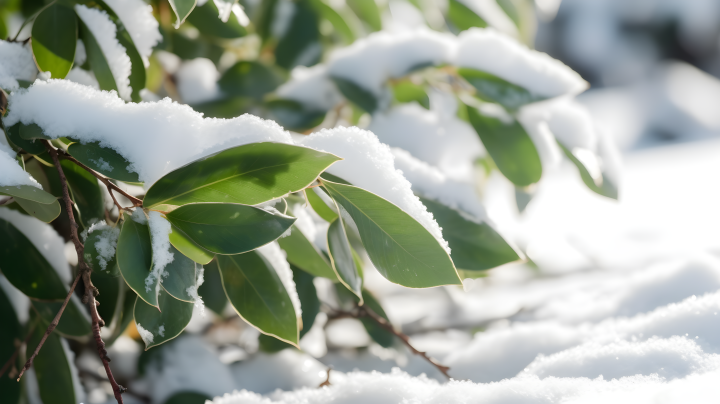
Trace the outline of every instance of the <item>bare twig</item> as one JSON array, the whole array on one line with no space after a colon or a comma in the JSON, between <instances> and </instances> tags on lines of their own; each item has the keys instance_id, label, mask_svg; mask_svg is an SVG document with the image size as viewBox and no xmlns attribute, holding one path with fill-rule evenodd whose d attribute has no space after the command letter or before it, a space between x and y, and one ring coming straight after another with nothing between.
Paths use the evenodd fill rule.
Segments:
<instances>
[{"instance_id":1,"label":"bare twig","mask_svg":"<svg viewBox=\"0 0 720 404\"><path fill-rule=\"evenodd\" d=\"M330 386L331 385L330 380L330 375L332 368L330 367L329 366L326 370L327 374L326 375L326 380L321 383L318 387L319 388L326 386Z\"/></svg>"},{"instance_id":2,"label":"bare twig","mask_svg":"<svg viewBox=\"0 0 720 404\"><path fill-rule=\"evenodd\" d=\"M100 327L105 326L104 322L97 312L98 303L95 298L97 290L92 283L91 276L91 269L84 260L84 247L79 239L77 229L79 227L75 220L72 207L73 203L70 197L66 178L59 161L58 152L49 142L44 140L44 144L51 156L60 177L67 214L71 224L71 234L78 258L78 265L79 275L81 275L85 286L85 295L82 302L88 304L92 320L92 328L97 347L97 351L104 366L108 379L112 386L115 397L119 404L123 403L121 394L127 390L124 387L119 385L115 380L109 365L110 360L105 349L105 345L100 334ZM106 178L105 182L106 186L109 182Z\"/></svg>"},{"instance_id":3,"label":"bare twig","mask_svg":"<svg viewBox=\"0 0 720 404\"><path fill-rule=\"evenodd\" d=\"M28 333L23 342L19 344L14 352L10 358L6 362L0 370L0 378L5 374L5 372L9 370L15 362L19 353L22 348L22 346L27 344L34 331L36 323L34 321L30 327ZM12 373L9 374L12 376Z\"/></svg>"},{"instance_id":4,"label":"bare twig","mask_svg":"<svg viewBox=\"0 0 720 404\"><path fill-rule=\"evenodd\" d=\"M376 313L366 305L362 306L357 306L351 311L343 311L335 310L328 315L328 320L344 318L369 318L376 322L381 327L397 337L410 349L412 353L422 357L440 371L445 376L449 379L452 377L448 374L450 368L440 364L432 358L428 356L426 352L419 351L411 344L407 335L397 330L384 318Z\"/></svg>"}]
</instances>

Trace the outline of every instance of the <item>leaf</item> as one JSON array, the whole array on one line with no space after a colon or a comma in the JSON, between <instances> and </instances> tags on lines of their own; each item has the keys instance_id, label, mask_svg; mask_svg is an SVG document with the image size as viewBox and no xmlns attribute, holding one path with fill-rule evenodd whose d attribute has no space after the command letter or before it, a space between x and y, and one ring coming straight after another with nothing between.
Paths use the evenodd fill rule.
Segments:
<instances>
[{"instance_id":1,"label":"leaf","mask_svg":"<svg viewBox=\"0 0 720 404\"><path fill-rule=\"evenodd\" d=\"M307 189L305 192L308 202L313 209L320 217L328 222L334 221L338 216L337 212L331 207L326 204L314 189ZM328 173L324 173L323 176L328 176Z\"/></svg>"},{"instance_id":2,"label":"leaf","mask_svg":"<svg viewBox=\"0 0 720 404\"><path fill-rule=\"evenodd\" d=\"M272 119L276 121L288 130L299 131L305 131L315 127L321 124L325 117L327 111L318 111L306 110L304 106L300 103L292 100L280 99L276 99L267 102L265 105Z\"/></svg>"},{"instance_id":3,"label":"leaf","mask_svg":"<svg viewBox=\"0 0 720 404\"><path fill-rule=\"evenodd\" d=\"M115 25L118 25L117 36L118 41L126 50L126 52L131 62L131 73L129 77L130 85L132 89L132 93L131 97L133 102L140 102L142 99L140 95L141 90L146 87L146 72L144 62L135 45L129 33L122 24L117 24L117 20Z\"/></svg>"},{"instance_id":4,"label":"leaf","mask_svg":"<svg viewBox=\"0 0 720 404\"><path fill-rule=\"evenodd\" d=\"M408 287L420 288L462 283L448 254L430 232L408 214L390 202L374 194L360 188L333 182L323 179L323 186L341 209L345 209L357 226L361 240L373 264L383 276L392 282Z\"/></svg>"},{"instance_id":5,"label":"leaf","mask_svg":"<svg viewBox=\"0 0 720 404\"><path fill-rule=\"evenodd\" d=\"M146 279L150 273L152 265L152 248L149 227L144 224L140 224L128 217L123 223L117 245L117 264L120 271L128 286L144 301L153 306L158 307L158 296L157 279L150 285L146 285Z\"/></svg>"},{"instance_id":6,"label":"leaf","mask_svg":"<svg viewBox=\"0 0 720 404\"><path fill-rule=\"evenodd\" d=\"M372 31L378 31L382 29L382 22L379 9L375 1L361 0L346 0L347 4L360 19L367 24Z\"/></svg>"},{"instance_id":7,"label":"leaf","mask_svg":"<svg viewBox=\"0 0 720 404\"><path fill-rule=\"evenodd\" d=\"M204 265L209 263L214 257L216 255L208 251L198 245L190 239L181 231L173 226L173 230L169 235L169 240L173 247L181 253L195 262Z\"/></svg>"},{"instance_id":8,"label":"leaf","mask_svg":"<svg viewBox=\"0 0 720 404\"><path fill-rule=\"evenodd\" d=\"M602 196L617 200L618 198L618 189L602 171L598 163L598 157L592 154L590 150L578 148L571 150L558 141L560 147L564 153L578 169L582 180L589 189Z\"/></svg>"},{"instance_id":9,"label":"leaf","mask_svg":"<svg viewBox=\"0 0 720 404\"><path fill-rule=\"evenodd\" d=\"M255 26L257 34L261 37L264 43L268 40L271 34L273 21L275 14L275 8L279 0L263 0L258 3L257 10L253 16L253 25Z\"/></svg>"},{"instance_id":10,"label":"leaf","mask_svg":"<svg viewBox=\"0 0 720 404\"><path fill-rule=\"evenodd\" d=\"M493 117L481 115L475 108L468 106L467 110L469 122L478 134L483 144L502 174L517 186L527 186L540 180L542 173L542 167L540 158L533 142L522 126L514 119L509 123L505 123L500 119Z\"/></svg>"},{"instance_id":11,"label":"leaf","mask_svg":"<svg viewBox=\"0 0 720 404\"><path fill-rule=\"evenodd\" d=\"M84 258L86 262L93 270L93 274L98 273L102 273L111 276L116 277L120 275L117 265L117 246L112 258L108 261L106 261L103 267L96 245L101 239L107 237L106 233L114 231L110 229L105 229L101 230L96 230L89 234L84 243ZM101 246L107 243L103 242Z\"/></svg>"},{"instance_id":12,"label":"leaf","mask_svg":"<svg viewBox=\"0 0 720 404\"><path fill-rule=\"evenodd\" d=\"M196 286L197 280L196 274L197 264L193 261L182 254L171 246L170 251L174 256L174 260L165 267L165 273L170 274L162 280L162 285L165 291L177 299L188 302L194 302L195 299L188 293L188 289Z\"/></svg>"},{"instance_id":13,"label":"leaf","mask_svg":"<svg viewBox=\"0 0 720 404\"><path fill-rule=\"evenodd\" d=\"M312 6L320 16L331 23L335 31L341 35L344 45L348 45L355 41L356 37L353 31L343 17L334 9L330 6L326 4L321 0L311 0L310 3Z\"/></svg>"},{"instance_id":14,"label":"leaf","mask_svg":"<svg viewBox=\"0 0 720 404\"><path fill-rule=\"evenodd\" d=\"M17 317L15 310L10 300L1 287L0 290L0 318L3 319L3 325L0 329L0 357L0 361L5 361L9 359L15 351L15 342L23 340L22 328ZM16 404L19 402L21 389L22 385L11 378L2 376L0 379L0 389L3 395L3 400L9 404ZM11 366L19 369L22 365L18 357Z\"/></svg>"},{"instance_id":15,"label":"leaf","mask_svg":"<svg viewBox=\"0 0 720 404\"><path fill-rule=\"evenodd\" d=\"M272 265L258 251L252 251L244 254L217 257L224 289L229 301L238 314L246 321L264 333L275 337L294 346L298 347L300 323L288 293Z\"/></svg>"},{"instance_id":16,"label":"leaf","mask_svg":"<svg viewBox=\"0 0 720 404\"><path fill-rule=\"evenodd\" d=\"M247 97L224 97L219 99L205 102L198 104L193 104L192 108L198 112L203 113L205 117L218 118L225 118L230 119L251 111L255 107L256 103L254 99Z\"/></svg>"},{"instance_id":17,"label":"leaf","mask_svg":"<svg viewBox=\"0 0 720 404\"><path fill-rule=\"evenodd\" d=\"M91 273L93 285L98 289L99 293L95 299L101 303L97 308L98 313L108 327L112 324L113 319L120 314L124 300L123 286L124 280L119 274L119 271L115 268L116 275L112 275L113 271L107 272L94 271ZM112 265L116 266L115 261Z\"/></svg>"},{"instance_id":18,"label":"leaf","mask_svg":"<svg viewBox=\"0 0 720 404\"><path fill-rule=\"evenodd\" d=\"M289 70L297 66L311 66L319 62L322 55L322 46L320 43L320 36L318 16L309 4L307 0L299 0L294 2L294 12L287 28L283 36L279 39L274 52L277 65Z\"/></svg>"},{"instance_id":19,"label":"leaf","mask_svg":"<svg viewBox=\"0 0 720 404\"><path fill-rule=\"evenodd\" d=\"M22 207L25 212L34 217L44 222L49 223L56 219L61 214L61 207L58 201L56 200L49 204L43 204L30 200L18 197L14 197L15 202Z\"/></svg>"},{"instance_id":20,"label":"leaf","mask_svg":"<svg viewBox=\"0 0 720 404\"><path fill-rule=\"evenodd\" d=\"M23 139L20 135L20 131L21 123L18 123L10 127L5 130L6 136L10 144L22 149L27 152L34 155L41 154L47 150L42 143L38 141L30 140Z\"/></svg>"},{"instance_id":21,"label":"leaf","mask_svg":"<svg viewBox=\"0 0 720 404\"><path fill-rule=\"evenodd\" d=\"M196 6L197 0L168 0L175 15L176 19L174 26L175 29L179 28L182 23L186 20Z\"/></svg>"},{"instance_id":22,"label":"leaf","mask_svg":"<svg viewBox=\"0 0 720 404\"><path fill-rule=\"evenodd\" d=\"M341 283L360 298L360 304L362 304L362 297L361 293L362 287L362 278L359 274L356 266L343 221L343 219L340 215L337 219L330 223L327 234L327 238L328 250L332 266L337 276Z\"/></svg>"},{"instance_id":23,"label":"leaf","mask_svg":"<svg viewBox=\"0 0 720 404\"><path fill-rule=\"evenodd\" d=\"M187 21L197 28L201 34L221 38L230 39L239 38L247 35L247 31L235 18L231 18L225 23L218 18L219 11L213 1L208 1L203 5L195 8L192 13L188 16Z\"/></svg>"},{"instance_id":24,"label":"leaf","mask_svg":"<svg viewBox=\"0 0 720 404\"><path fill-rule=\"evenodd\" d=\"M27 237L8 221L0 218L0 269L10 283L30 298L45 300L63 300L67 294L67 289L55 270Z\"/></svg>"},{"instance_id":25,"label":"leaf","mask_svg":"<svg viewBox=\"0 0 720 404\"><path fill-rule=\"evenodd\" d=\"M50 5L39 14L32 25L32 47L34 58L39 69L44 72L50 72L52 78L59 79L65 78L71 69L74 61L78 33L77 18L73 9L62 3L57 2Z\"/></svg>"},{"instance_id":26,"label":"leaf","mask_svg":"<svg viewBox=\"0 0 720 404\"><path fill-rule=\"evenodd\" d=\"M371 114L377 110L378 106L378 101L375 96L369 91L362 88L353 82L343 78L335 77L331 77L341 93L350 101L367 112Z\"/></svg>"},{"instance_id":27,"label":"leaf","mask_svg":"<svg viewBox=\"0 0 720 404\"><path fill-rule=\"evenodd\" d=\"M84 44L88 62L97 81L101 90L118 92L119 88L114 77L110 67L110 62L100 46L100 45L90 29L86 25L84 21L80 18L80 37Z\"/></svg>"},{"instance_id":28,"label":"leaf","mask_svg":"<svg viewBox=\"0 0 720 404\"><path fill-rule=\"evenodd\" d=\"M516 186L514 190L515 200L519 213L523 213L529 204L532 200L534 194L530 188L531 187L518 187Z\"/></svg>"},{"instance_id":29,"label":"leaf","mask_svg":"<svg viewBox=\"0 0 720 404\"><path fill-rule=\"evenodd\" d=\"M201 393L190 391L183 391L174 394L166 400L164 404L205 404L206 401L212 401L213 398Z\"/></svg>"},{"instance_id":30,"label":"leaf","mask_svg":"<svg viewBox=\"0 0 720 404\"><path fill-rule=\"evenodd\" d=\"M295 218L280 214L273 214L261 209L251 206L226 203L196 203L182 206L168 213L166 217L178 230L182 232L191 240L208 251L219 254L238 254L253 250L278 238L295 222Z\"/></svg>"},{"instance_id":31,"label":"leaf","mask_svg":"<svg viewBox=\"0 0 720 404\"><path fill-rule=\"evenodd\" d=\"M179 205L201 202L227 202L254 205L278 198L289 193L296 192L310 185L320 173L340 158L331 154L303 147L280 143L263 142L249 144L228 149L193 162L169 173L157 181L148 191L144 199L144 207L149 208L162 204Z\"/></svg>"},{"instance_id":32,"label":"leaf","mask_svg":"<svg viewBox=\"0 0 720 404\"><path fill-rule=\"evenodd\" d=\"M524 88L509 82L499 77L489 73L469 68L458 68L458 74L470 83L476 90L476 96L485 101L494 102L499 104L510 110L515 110L527 104L540 101L547 99L546 97L535 95Z\"/></svg>"},{"instance_id":33,"label":"leaf","mask_svg":"<svg viewBox=\"0 0 720 404\"><path fill-rule=\"evenodd\" d=\"M392 346L394 342L394 335L380 326L371 318L364 317L359 319L370 336L371 339L383 347L388 348ZM377 314L389 321L388 317L380 304L374 296L364 288L362 292L363 305L370 309ZM353 306L360 303L360 299L349 290L336 284L335 288L338 298L343 306Z\"/></svg>"},{"instance_id":34,"label":"leaf","mask_svg":"<svg viewBox=\"0 0 720 404\"><path fill-rule=\"evenodd\" d=\"M198 293L202 298L205 306L217 314L222 316L228 301L222 285L222 280L216 259L204 266L204 282L198 289Z\"/></svg>"},{"instance_id":35,"label":"leaf","mask_svg":"<svg viewBox=\"0 0 720 404\"><path fill-rule=\"evenodd\" d=\"M415 101L416 102L426 109L430 109L430 100L423 86L415 84L409 81L402 81L393 88L393 92L395 100L401 103L407 103Z\"/></svg>"},{"instance_id":36,"label":"leaf","mask_svg":"<svg viewBox=\"0 0 720 404\"><path fill-rule=\"evenodd\" d=\"M73 298L66 307L55 330L65 337L81 337L92 333L91 325L86 313L81 312L85 309L80 305L80 301ZM51 323L63 304L62 301L51 302L43 301L39 301L31 299L32 306L44 321L43 329Z\"/></svg>"},{"instance_id":37,"label":"leaf","mask_svg":"<svg viewBox=\"0 0 720 404\"><path fill-rule=\"evenodd\" d=\"M156 307L149 305L140 298L135 302L134 315L135 321L139 331L141 327L152 334L152 340L148 340L146 336L141 333L146 346L146 350L175 338L182 332L190 321L193 310L193 304L176 299L173 297L161 287L158 296L158 301L161 312Z\"/></svg>"},{"instance_id":38,"label":"leaf","mask_svg":"<svg viewBox=\"0 0 720 404\"><path fill-rule=\"evenodd\" d=\"M19 134L21 138L26 140L41 139L49 140L51 138L45 135L43 129L38 125L33 123L26 125L22 123L19 123Z\"/></svg>"},{"instance_id":39,"label":"leaf","mask_svg":"<svg viewBox=\"0 0 720 404\"><path fill-rule=\"evenodd\" d=\"M337 281L337 277L330 263L311 241L295 226L289 235L277 240L281 248L286 252L288 262L315 276L322 277Z\"/></svg>"},{"instance_id":40,"label":"leaf","mask_svg":"<svg viewBox=\"0 0 720 404\"><path fill-rule=\"evenodd\" d=\"M281 84L282 80L278 74L265 65L261 63L253 61L240 61L227 70L217 82L223 93L230 96L251 97L259 101L267 94L275 90Z\"/></svg>"},{"instance_id":41,"label":"leaf","mask_svg":"<svg viewBox=\"0 0 720 404\"><path fill-rule=\"evenodd\" d=\"M73 382L72 367L70 361L66 354L58 334L51 333L46 340L39 355L34 359L33 366L35 372L40 398L44 404L76 404L79 392L74 391L74 386L79 385ZM39 343L45 332L45 328L37 326L26 346L26 357L30 356Z\"/></svg>"},{"instance_id":42,"label":"leaf","mask_svg":"<svg viewBox=\"0 0 720 404\"><path fill-rule=\"evenodd\" d=\"M0 194L4 194L19 198L25 199L43 204L50 204L56 201L58 199L49 193L37 187L29 185L18 185L16 186L0 186Z\"/></svg>"},{"instance_id":43,"label":"leaf","mask_svg":"<svg viewBox=\"0 0 720 404\"><path fill-rule=\"evenodd\" d=\"M458 0L449 0L447 18L459 31L463 31L473 27L486 28L488 25L485 20Z\"/></svg>"},{"instance_id":44,"label":"leaf","mask_svg":"<svg viewBox=\"0 0 720 404\"><path fill-rule=\"evenodd\" d=\"M137 173L129 171L130 162L114 150L100 146L98 142L91 142L86 144L76 143L71 144L68 148L68 153L85 165L94 170L110 178L127 182L140 182L139 178Z\"/></svg>"},{"instance_id":45,"label":"leaf","mask_svg":"<svg viewBox=\"0 0 720 404\"><path fill-rule=\"evenodd\" d=\"M75 203L80 214L77 218L85 228L89 228L91 224L103 220L105 210L105 206L102 191L95 176L69 160L62 160L60 163L62 167L72 194L72 198Z\"/></svg>"},{"instance_id":46,"label":"leaf","mask_svg":"<svg viewBox=\"0 0 720 404\"><path fill-rule=\"evenodd\" d=\"M133 314L135 304L138 299L137 294L130 289L124 286L126 282L122 281L121 283L120 300L118 306L118 310L117 314L118 320L115 324L111 336L105 340L107 346L111 346L114 341L126 330L130 322L134 317L134 312Z\"/></svg>"}]
</instances>

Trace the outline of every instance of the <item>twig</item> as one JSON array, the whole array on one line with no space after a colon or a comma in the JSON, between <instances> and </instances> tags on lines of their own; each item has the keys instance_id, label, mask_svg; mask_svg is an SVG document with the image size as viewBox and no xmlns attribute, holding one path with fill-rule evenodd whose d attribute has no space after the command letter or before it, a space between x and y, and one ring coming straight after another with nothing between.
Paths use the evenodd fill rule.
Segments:
<instances>
[{"instance_id":1,"label":"twig","mask_svg":"<svg viewBox=\"0 0 720 404\"><path fill-rule=\"evenodd\" d=\"M22 346L27 344L34 331L36 323L34 321L30 327L28 333L23 342L19 344L13 354L6 362L0 370L0 377L5 374L6 371L11 368L12 365L16 360Z\"/></svg>"},{"instance_id":2,"label":"twig","mask_svg":"<svg viewBox=\"0 0 720 404\"><path fill-rule=\"evenodd\" d=\"M319 388L326 386L330 386L331 385L330 380L330 375L332 368L330 367L329 366L326 370L327 374L326 375L326 380L321 383L318 387Z\"/></svg>"},{"instance_id":3,"label":"twig","mask_svg":"<svg viewBox=\"0 0 720 404\"><path fill-rule=\"evenodd\" d=\"M119 404L123 403L121 394L128 390L119 384L115 380L109 365L110 360L105 349L105 345L100 334L100 327L105 325L97 310L98 303L95 298L97 290L92 283L91 276L91 269L84 260L84 247L79 239L77 229L79 227L75 220L72 208L73 203L70 197L66 178L62 169L58 156L58 152L48 141L43 140L44 144L51 156L60 178L67 214L71 224L71 234L78 258L78 265L79 275L81 275L85 286L85 295L82 302L88 304L92 320L92 328L97 347L98 354L104 366L108 379L112 386L115 397Z\"/></svg>"},{"instance_id":4,"label":"twig","mask_svg":"<svg viewBox=\"0 0 720 404\"><path fill-rule=\"evenodd\" d=\"M440 371L445 376L449 379L452 377L448 374L450 368L440 364L432 358L428 356L426 352L419 351L411 344L407 335L397 330L384 318L376 313L366 305L361 306L356 306L353 311L343 311L335 310L328 315L328 319L353 318L357 319L367 317L371 319L384 329L397 337L410 349L412 353L422 357Z\"/></svg>"},{"instance_id":5,"label":"twig","mask_svg":"<svg viewBox=\"0 0 720 404\"><path fill-rule=\"evenodd\" d=\"M52 321L48 326L41 340L31 356L27 361L17 377L17 381L19 381L27 369L31 367L34 360L48 337L54 330L58 324L61 317L76 287L81 276L80 271L75 278L65 299L60 309Z\"/></svg>"}]
</instances>

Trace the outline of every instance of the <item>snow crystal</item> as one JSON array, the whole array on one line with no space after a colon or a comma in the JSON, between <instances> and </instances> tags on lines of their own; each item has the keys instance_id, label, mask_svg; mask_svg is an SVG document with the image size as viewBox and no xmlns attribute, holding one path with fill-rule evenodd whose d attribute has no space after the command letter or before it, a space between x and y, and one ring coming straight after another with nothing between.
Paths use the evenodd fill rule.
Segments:
<instances>
[{"instance_id":1,"label":"snow crystal","mask_svg":"<svg viewBox=\"0 0 720 404\"><path fill-rule=\"evenodd\" d=\"M109 172L112 172L114 168L106 161L101 157L100 158L96 160L95 159L91 159L89 160L101 169L101 170Z\"/></svg>"},{"instance_id":2,"label":"snow crystal","mask_svg":"<svg viewBox=\"0 0 720 404\"><path fill-rule=\"evenodd\" d=\"M228 119L203 118L202 114L185 105L178 104L167 98L157 102L125 103L114 93L96 90L64 80L50 80L46 82L37 82L27 90L10 97L10 112L4 120L7 126L20 121L26 124L35 123L42 127L46 135L54 138L70 136L84 142L98 141L102 146L112 148L132 162L130 169L138 173L146 187L170 171L202 157L230 147L261 141L292 143L290 135L274 122L249 115Z\"/></svg>"},{"instance_id":3,"label":"snow crystal","mask_svg":"<svg viewBox=\"0 0 720 404\"><path fill-rule=\"evenodd\" d=\"M200 297L198 293L198 289L204 282L204 268L202 265L195 263L196 276L196 280L194 285L185 289L187 293L193 300L195 308L198 308L203 316L205 315L204 307L204 303L201 296Z\"/></svg>"},{"instance_id":4,"label":"snow crystal","mask_svg":"<svg viewBox=\"0 0 720 404\"><path fill-rule=\"evenodd\" d=\"M98 254L97 259L103 271L108 270L107 265L115 255L116 251L117 241L121 230L117 227L112 227L106 224L95 223L91 226L87 233L87 234L91 234L96 231L101 233L98 239L95 243L94 246Z\"/></svg>"},{"instance_id":5,"label":"snow crystal","mask_svg":"<svg viewBox=\"0 0 720 404\"><path fill-rule=\"evenodd\" d=\"M376 136L369 132L354 127L344 128L325 129L310 135L300 140L301 145L336 154L344 159L333 164L326 172L338 176L354 185L374 193L392 202L415 219L431 233L445 249L449 249L440 228L432 216L411 189L411 185L394 166L394 158L388 146L379 142Z\"/></svg>"},{"instance_id":6,"label":"snow crystal","mask_svg":"<svg viewBox=\"0 0 720 404\"><path fill-rule=\"evenodd\" d=\"M311 110L325 111L329 110L342 101L342 96L333 82L328 78L326 66L318 64L312 67L299 66L293 69L291 73L291 79L279 87L276 91L277 95L282 98L296 101L301 103Z\"/></svg>"},{"instance_id":7,"label":"snow crystal","mask_svg":"<svg viewBox=\"0 0 720 404\"><path fill-rule=\"evenodd\" d=\"M152 269L145 280L146 291L149 292L154 283L157 291L159 290L161 280L164 274L164 268L174 260L174 254L170 252L170 246L169 235L172 231L169 221L156 211L150 211L148 215L148 221L151 238L152 252Z\"/></svg>"},{"instance_id":8,"label":"snow crystal","mask_svg":"<svg viewBox=\"0 0 720 404\"><path fill-rule=\"evenodd\" d=\"M285 251L280 248L277 242L272 242L257 249L258 252L269 262L271 266L276 272L291 299L297 317L300 318L302 313L300 301L298 296L296 286L293 279L293 273L287 261Z\"/></svg>"},{"instance_id":9,"label":"snow crystal","mask_svg":"<svg viewBox=\"0 0 720 404\"><path fill-rule=\"evenodd\" d=\"M93 73L82 69L78 67L73 67L65 78L67 80L80 84L91 87L95 89L99 89L99 85L97 80Z\"/></svg>"},{"instance_id":10,"label":"snow crystal","mask_svg":"<svg viewBox=\"0 0 720 404\"><path fill-rule=\"evenodd\" d=\"M512 39L492 29L472 28L461 33L458 38L457 52L454 64L459 67L466 67L488 72L526 89L532 93L547 97L554 97L566 94L577 94L587 89L588 85L578 74L561 62L544 53L532 50Z\"/></svg>"},{"instance_id":11,"label":"snow crystal","mask_svg":"<svg viewBox=\"0 0 720 404\"><path fill-rule=\"evenodd\" d=\"M131 61L125 49L118 41L116 37L117 28L105 11L87 7L83 5L74 5L78 16L87 27L95 38L107 61L116 84L118 88L118 92L121 98L128 101L131 99L132 89L130 85L129 77L131 73Z\"/></svg>"},{"instance_id":12,"label":"snow crystal","mask_svg":"<svg viewBox=\"0 0 720 404\"><path fill-rule=\"evenodd\" d=\"M145 225L146 224L148 219L144 211L140 208L137 208L132 211L131 218L136 223Z\"/></svg>"},{"instance_id":13,"label":"snow crystal","mask_svg":"<svg viewBox=\"0 0 720 404\"><path fill-rule=\"evenodd\" d=\"M152 49L162 40L162 36L159 31L159 25L153 14L153 8L142 0L106 0L105 2L117 15L130 35L137 50L143 60L145 67L149 66L148 58L152 53Z\"/></svg>"},{"instance_id":14,"label":"snow crystal","mask_svg":"<svg viewBox=\"0 0 720 404\"><path fill-rule=\"evenodd\" d=\"M29 185L34 187L41 188L40 184L26 172L23 169L14 158L15 154L10 147L4 144L0 143L0 186L12 186Z\"/></svg>"},{"instance_id":15,"label":"snow crystal","mask_svg":"<svg viewBox=\"0 0 720 404\"><path fill-rule=\"evenodd\" d=\"M214 100L220 97L221 93L217 82L220 77L219 73L213 62L206 58L198 58L185 62L181 65L175 76L177 79L177 89L183 101L188 104L199 104L205 102Z\"/></svg>"},{"instance_id":16,"label":"snow crystal","mask_svg":"<svg viewBox=\"0 0 720 404\"><path fill-rule=\"evenodd\" d=\"M165 335L165 328L164 324L163 324L159 326L158 331L158 335L162 337L166 336Z\"/></svg>"},{"instance_id":17,"label":"snow crystal","mask_svg":"<svg viewBox=\"0 0 720 404\"><path fill-rule=\"evenodd\" d=\"M142 327L140 323L136 323L136 328L142 339L146 345L152 344L154 340L154 336L152 332L149 331Z\"/></svg>"},{"instance_id":18,"label":"snow crystal","mask_svg":"<svg viewBox=\"0 0 720 404\"><path fill-rule=\"evenodd\" d=\"M30 46L15 42L9 42L0 40L0 88L10 91L18 90L19 86L18 80L33 81L37 73L37 69L35 64Z\"/></svg>"}]
</instances>

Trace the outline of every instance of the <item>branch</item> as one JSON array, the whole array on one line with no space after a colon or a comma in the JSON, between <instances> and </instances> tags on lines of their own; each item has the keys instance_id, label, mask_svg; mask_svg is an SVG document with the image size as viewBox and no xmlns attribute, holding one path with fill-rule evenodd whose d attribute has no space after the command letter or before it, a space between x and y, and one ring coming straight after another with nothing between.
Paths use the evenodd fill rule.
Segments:
<instances>
[{"instance_id":1,"label":"branch","mask_svg":"<svg viewBox=\"0 0 720 404\"><path fill-rule=\"evenodd\" d=\"M108 379L112 386L115 397L119 404L123 403L121 394L127 390L116 382L109 366L110 358L108 358L104 343L100 334L100 327L105 325L104 322L97 312L97 305L99 305L95 298L97 290L92 283L91 276L91 269L84 260L84 247L79 239L77 229L79 227L75 220L72 207L73 203L70 197L66 178L59 160L57 151L48 141L43 140L44 144L51 156L60 178L63 192L63 196L66 206L66 211L71 224L71 234L78 258L78 264L79 276L82 276L85 287L85 295L82 302L88 304L92 320L92 328L97 347L98 354L103 363ZM104 182L107 186L109 182L106 178ZM77 164L82 164L80 163L75 160ZM75 281L77 284L78 277Z\"/></svg>"},{"instance_id":2,"label":"branch","mask_svg":"<svg viewBox=\"0 0 720 404\"><path fill-rule=\"evenodd\" d=\"M23 342L19 344L14 352L10 358L6 362L0 370L0 377L5 374L6 371L10 369L12 365L16 360L22 346L27 344L33 333L35 327L37 323L33 322L30 327L28 333Z\"/></svg>"},{"instance_id":3,"label":"branch","mask_svg":"<svg viewBox=\"0 0 720 404\"><path fill-rule=\"evenodd\" d=\"M422 357L440 371L445 376L449 379L452 377L448 374L450 368L440 364L432 358L428 356L426 352L419 351L410 344L409 337L400 331L396 330L386 319L376 313L366 305L362 306L356 306L353 311L342 311L334 310L328 317L328 319L351 318L357 319L366 317L371 319L384 329L397 337L410 349L412 353Z\"/></svg>"}]
</instances>

